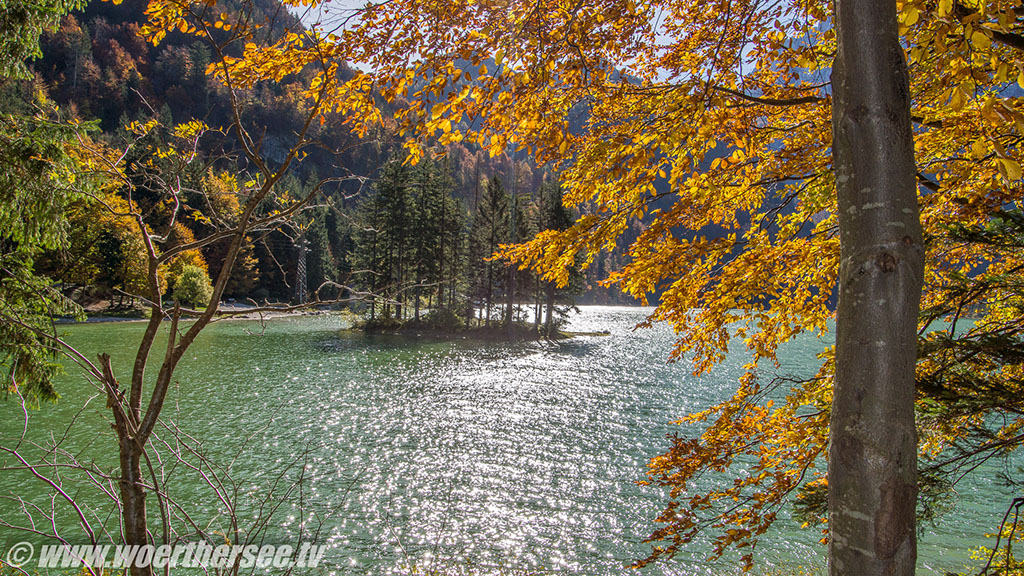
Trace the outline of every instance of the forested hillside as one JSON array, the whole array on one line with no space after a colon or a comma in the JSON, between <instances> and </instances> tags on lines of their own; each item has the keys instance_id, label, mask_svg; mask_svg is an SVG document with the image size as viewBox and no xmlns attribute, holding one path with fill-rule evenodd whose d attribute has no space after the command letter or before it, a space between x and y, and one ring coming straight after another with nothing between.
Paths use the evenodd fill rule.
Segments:
<instances>
[{"instance_id":1,"label":"forested hillside","mask_svg":"<svg viewBox=\"0 0 1024 576\"><path fill-rule=\"evenodd\" d=\"M502 242L526 239L542 227L555 176L533 163L504 151L493 155L473 144L454 142L435 148L437 159L416 170L397 168L404 158L390 110L382 101L383 121L361 139L342 127L344 116L330 111L308 131L318 145L309 147L277 186L277 195L300 198L319 187L325 194L292 225L249 238L223 295L229 299L290 302L337 298L356 292L372 292L397 303L393 312L414 314L418 302L427 308L444 296L443 304L464 314L470 303L487 307L480 316L486 321L492 304L505 303L512 279L503 263L483 261ZM303 91L311 79L299 74L274 83L261 83L233 105L227 89L206 70L215 59L209 45L175 31L155 45L141 36L147 1L127 0L121 3L95 2L65 18L57 31L42 36L42 57L31 63L35 82L7 81L3 105L8 110L31 110L42 93L60 107L62 115L97 124L93 137L114 149L135 136L127 127L157 123L143 138L146 154L136 146L125 164L131 170L158 156L171 128L197 120L208 126L184 187L222 200L224 214L237 209L237 192L245 175L256 171L232 134L215 132L232 124L236 110L248 131L258 137L259 155L271 164L284 161L289 139L303 128ZM40 263L41 271L62 283L65 293L83 302L130 308L143 283L142 242L127 225L84 203L69 219L72 240L66 249L48 254ZM220 242L184 252L163 270L167 298L174 297L179 277L189 268L178 297L200 301L207 278L216 277L228 243ZM616 289L599 285L599 280L620 264L621 253L603 255L572 288L579 302L628 302ZM245 15L272 39L302 28L301 22L274 0L263 0L245 6ZM193 218L178 219L166 249L191 242L214 229L196 210ZM519 273L520 299L539 301L547 289L532 273ZM490 221L496 232L484 242L479 237L483 221ZM158 195L136 192L132 202L158 202ZM425 199L424 178L428 176L437 199ZM417 242L395 237L388 229L416 234ZM399 252L380 255L378 244L385 242ZM513 203L519 220L515 230L508 224ZM445 213L432 221L435 201ZM340 78L351 78L353 71L341 66ZM110 202L124 201L123 194L111 193ZM493 186L500 186L502 198L493 197ZM430 250L433 261L427 262L423 250ZM448 287L442 296L438 282ZM391 315L391 303L381 310Z\"/></svg>"}]
</instances>

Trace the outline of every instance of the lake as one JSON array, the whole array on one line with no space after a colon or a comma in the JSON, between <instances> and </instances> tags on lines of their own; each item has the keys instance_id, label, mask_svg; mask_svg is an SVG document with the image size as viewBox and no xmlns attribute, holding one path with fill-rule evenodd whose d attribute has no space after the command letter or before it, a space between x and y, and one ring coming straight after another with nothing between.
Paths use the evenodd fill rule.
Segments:
<instances>
[{"instance_id":1,"label":"lake","mask_svg":"<svg viewBox=\"0 0 1024 576\"><path fill-rule=\"evenodd\" d=\"M664 362L675 338L666 326L633 331L646 310L621 307L584 307L567 328L579 331L610 331L608 336L585 336L557 342L496 343L348 333L334 315L275 319L264 326L252 321L218 321L198 339L180 368L164 415L181 425L180 439L198 446L223 475L234 477L242 524L260 511L257 503L277 481L274 498L288 501L271 516L264 539L285 543L300 531L316 530L331 547L325 559L326 572L341 574L399 574L405 564L484 574L522 570L596 576L635 573L623 567L649 550L641 540L651 532L666 495L657 488L638 486L649 458L667 449L666 434L679 428L668 423L730 395L744 359L735 354L710 375L694 377L687 366ZM923 530L919 558L919 574L964 570L970 548L992 543L982 536L995 530L1011 496L988 469L959 486L957 507ZM816 530L802 530L785 516L758 546L756 574L823 573L823 553ZM108 323L69 326L69 340L93 358L99 350L111 352L119 374L126 375L142 323ZM175 465L166 447L158 447L168 490L197 523L205 524L224 511L214 492L185 466ZM79 414L66 448L110 467L117 446L100 397ZM72 369L60 382L61 403L30 413L31 437L59 434L96 390ZM672 561L640 572L661 575L737 574L734 553L714 565L705 562L709 546L696 542ZM807 375L816 369L816 355L827 343L805 336L782 349L782 372ZM11 400L0 404L2 441L7 443L21 431L22 414ZM0 479L0 493L36 494L28 477L8 472ZM0 519L20 520L15 504L0 501ZM83 493L81 498L98 509L109 509L109 501ZM0 527L0 540L11 544L25 538ZM162 429L161 439L173 444L173 433ZM74 541L74 522L68 522L66 531ZM150 495L150 512L156 518L156 503ZM302 486L287 490L301 474Z\"/></svg>"}]
</instances>

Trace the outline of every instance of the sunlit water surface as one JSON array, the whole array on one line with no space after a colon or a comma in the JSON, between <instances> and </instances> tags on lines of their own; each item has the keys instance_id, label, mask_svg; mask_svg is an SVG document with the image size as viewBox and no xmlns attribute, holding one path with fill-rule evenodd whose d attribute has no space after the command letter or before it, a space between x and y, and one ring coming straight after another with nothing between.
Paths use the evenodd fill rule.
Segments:
<instances>
[{"instance_id":1,"label":"sunlit water surface","mask_svg":"<svg viewBox=\"0 0 1024 576\"><path fill-rule=\"evenodd\" d=\"M165 415L203 445L201 450L238 480L245 517L257 511L244 503L266 496L277 478L278 497L301 476L305 481L288 495L289 503L274 513L265 542L284 542L319 528L320 540L331 544L322 568L334 574L400 574L409 565L486 574L519 570L600 576L627 573L625 566L650 551L644 542L667 496L661 489L640 486L648 459L667 449L666 434L681 429L668 423L729 395L745 358L737 352L709 376L694 377L686 365L665 363L675 338L666 326L634 330L645 309L587 306L571 321L570 330L611 332L606 336L584 336L557 342L504 343L357 334L341 331L338 317L318 316L271 320L265 327L246 321L219 322L208 329L193 346L180 369ZM960 487L957 508L924 530L918 573L935 574L962 570L969 561L967 549L989 543L982 535L993 531L1010 497L991 472L983 472ZM819 534L784 516L757 548L758 574L824 573ZM68 338L91 358L100 350L110 351L121 374L125 374L143 325L136 323L74 325ZM116 444L100 399L95 399L79 417L67 445L109 466ZM196 519L209 519L222 510L213 492L184 467L173 467L164 449L167 491ZM61 429L95 391L73 369L61 382L62 402L31 414L32 437ZM706 562L710 546L701 541L671 561L649 567L643 574L738 574L735 553L712 565ZM811 375L824 342L808 337L785 346L782 373ZM21 411L8 400L0 426L5 442L21 430ZM0 491L24 494L34 490L28 478L9 473L0 480ZM15 506L0 502L1 518L19 520ZM23 537L0 529L9 545ZM102 499L84 499L102 507Z\"/></svg>"}]
</instances>

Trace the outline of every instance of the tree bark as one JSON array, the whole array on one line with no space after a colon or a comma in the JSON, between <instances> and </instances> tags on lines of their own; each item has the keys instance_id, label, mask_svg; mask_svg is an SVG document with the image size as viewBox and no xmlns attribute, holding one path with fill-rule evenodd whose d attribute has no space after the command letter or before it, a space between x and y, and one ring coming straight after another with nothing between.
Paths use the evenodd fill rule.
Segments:
<instances>
[{"instance_id":1,"label":"tree bark","mask_svg":"<svg viewBox=\"0 0 1024 576\"><path fill-rule=\"evenodd\" d=\"M103 384L108 400L108 406L112 411L114 418L114 428L118 439L120 471L119 488L121 503L122 537L124 544L131 546L138 546L150 544L148 530L146 502L146 494L141 466L144 444L138 437L140 422L138 415L131 406L126 407L122 404L123 394L114 375L109 354L100 354L99 359L103 372ZM133 563L130 568L131 576L152 576L152 565L140 566Z\"/></svg>"},{"instance_id":2,"label":"tree bark","mask_svg":"<svg viewBox=\"0 0 1024 576\"><path fill-rule=\"evenodd\" d=\"M123 528L123 541L128 546L140 546L150 544L147 525L146 493L144 487L141 466L142 449L135 445L132 438L118 439L122 441L120 452L120 459L121 477L119 484L121 497ZM130 576L152 576L153 572L151 565L141 566L134 563L130 566Z\"/></svg>"},{"instance_id":3,"label":"tree bark","mask_svg":"<svg viewBox=\"0 0 1024 576\"><path fill-rule=\"evenodd\" d=\"M914 418L914 376L917 320L923 277L923 248L916 189L908 77L903 49L899 43L895 0L836 0L838 50L833 69L833 149L837 187L841 254L836 349L836 370L829 453L830 575L913 576L916 562L915 518L917 445Z\"/></svg>"}]
</instances>

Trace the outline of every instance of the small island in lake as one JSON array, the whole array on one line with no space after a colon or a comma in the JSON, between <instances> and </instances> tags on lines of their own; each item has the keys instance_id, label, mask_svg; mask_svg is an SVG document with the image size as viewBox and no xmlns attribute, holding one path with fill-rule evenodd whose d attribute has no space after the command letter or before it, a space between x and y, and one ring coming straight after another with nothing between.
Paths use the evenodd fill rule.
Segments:
<instances>
[{"instance_id":1,"label":"small island in lake","mask_svg":"<svg viewBox=\"0 0 1024 576\"><path fill-rule=\"evenodd\" d=\"M560 340L580 336L595 336L610 335L609 331L585 332L577 332L562 330L569 311L564 309L557 315L557 319L541 322L530 322L524 319L513 320L498 318L489 320L476 317L462 317L446 309L431 310L417 318L401 320L392 316L366 318L354 323L350 330L373 334L396 334L445 338L466 338L501 341L524 340Z\"/></svg>"}]
</instances>

